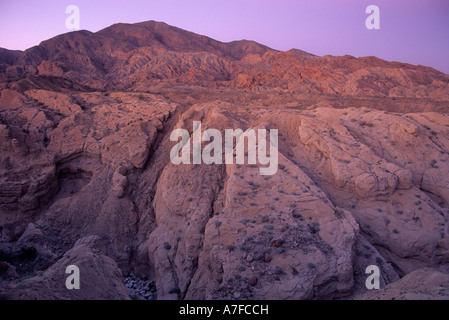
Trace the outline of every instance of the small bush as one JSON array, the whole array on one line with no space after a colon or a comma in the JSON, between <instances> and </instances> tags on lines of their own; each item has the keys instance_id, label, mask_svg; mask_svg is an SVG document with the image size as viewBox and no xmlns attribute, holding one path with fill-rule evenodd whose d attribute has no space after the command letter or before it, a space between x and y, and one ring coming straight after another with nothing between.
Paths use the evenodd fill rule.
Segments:
<instances>
[{"instance_id":1,"label":"small bush","mask_svg":"<svg viewBox=\"0 0 449 320\"><path fill-rule=\"evenodd\" d=\"M277 267L275 269L275 274L278 275L285 275L285 273L281 268Z\"/></svg>"},{"instance_id":2,"label":"small bush","mask_svg":"<svg viewBox=\"0 0 449 320\"><path fill-rule=\"evenodd\" d=\"M312 222L312 223L308 225L311 232L314 234L320 231L320 227L318 222Z\"/></svg>"},{"instance_id":3,"label":"small bush","mask_svg":"<svg viewBox=\"0 0 449 320\"><path fill-rule=\"evenodd\" d=\"M171 249L171 245L167 242L164 243L164 247L166 250L170 250Z\"/></svg>"},{"instance_id":4,"label":"small bush","mask_svg":"<svg viewBox=\"0 0 449 320\"><path fill-rule=\"evenodd\" d=\"M169 294L180 294L180 289L178 287L174 287L176 288L173 288L169 290Z\"/></svg>"},{"instance_id":5,"label":"small bush","mask_svg":"<svg viewBox=\"0 0 449 320\"><path fill-rule=\"evenodd\" d=\"M302 215L296 212L293 212L292 215L294 218L299 218L297 219L303 220L303 219Z\"/></svg>"}]
</instances>

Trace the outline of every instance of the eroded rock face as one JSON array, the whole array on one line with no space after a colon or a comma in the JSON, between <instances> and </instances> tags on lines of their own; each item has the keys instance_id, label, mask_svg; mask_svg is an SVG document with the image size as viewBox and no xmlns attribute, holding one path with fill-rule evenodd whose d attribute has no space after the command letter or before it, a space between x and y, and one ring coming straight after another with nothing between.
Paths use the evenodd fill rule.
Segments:
<instances>
[{"instance_id":1,"label":"eroded rock face","mask_svg":"<svg viewBox=\"0 0 449 320\"><path fill-rule=\"evenodd\" d=\"M99 239L95 236L90 236L79 240L72 249L67 252L61 259L44 272L34 277L27 279L3 293L3 298L10 299L43 300L65 299L70 300L124 300L129 299L127 292L122 280L122 273L113 260L92 248L93 244ZM80 271L80 286L79 290L68 290L65 285L68 274L66 274L66 268L73 265L77 266Z\"/></svg>"},{"instance_id":2,"label":"eroded rock face","mask_svg":"<svg viewBox=\"0 0 449 320\"><path fill-rule=\"evenodd\" d=\"M410 273L403 278L395 282L388 285L383 289L374 291L357 297L357 299L364 300L449 300L449 278L448 274L435 269L427 268L423 268Z\"/></svg>"},{"instance_id":3,"label":"eroded rock face","mask_svg":"<svg viewBox=\"0 0 449 320\"><path fill-rule=\"evenodd\" d=\"M447 76L429 68L386 62L376 58L316 57L298 50L278 52L252 42L224 44L155 22L133 25L116 25L95 34L83 31L57 37L23 53L15 53L0 68L0 135L0 291L4 298L71 299L128 299L122 280L137 276L144 283L155 282L157 299L327 299L377 296L365 293L366 266L377 265L381 269L380 287L390 288L412 278L415 288L427 288L421 282L426 276L437 277L427 285L433 289L449 270L449 105ZM203 131L212 127L224 134L226 129L277 129L279 133L279 163L277 172L269 177L260 175L261 164L240 164L172 164L169 153L176 142L169 140L173 129L185 129L192 135L194 121L201 121ZM65 290L65 269L71 263L88 270L81 283L87 290L79 294ZM52 59L64 39L70 45L63 53L71 65ZM110 50L116 55L113 61L101 50ZM91 58L104 61L102 69ZM439 268L438 274L422 268ZM43 62L40 49L49 57Z\"/></svg>"}]
</instances>

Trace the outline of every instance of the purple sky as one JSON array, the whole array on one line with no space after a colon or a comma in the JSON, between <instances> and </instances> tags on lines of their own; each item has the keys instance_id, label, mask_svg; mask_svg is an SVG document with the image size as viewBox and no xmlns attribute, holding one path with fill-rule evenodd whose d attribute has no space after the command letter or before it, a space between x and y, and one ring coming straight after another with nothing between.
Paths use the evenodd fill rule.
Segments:
<instances>
[{"instance_id":1,"label":"purple sky","mask_svg":"<svg viewBox=\"0 0 449 320\"><path fill-rule=\"evenodd\" d=\"M163 21L169 24L223 41L246 39L253 40L279 50L297 48L319 55L331 54L336 55L350 54L357 57L373 55L391 61L398 61L430 66L449 74L449 0L216 0L129 0L125 1L111 0L71 0L67 1L57 0L0 0L0 47L24 50L58 34L68 32L65 26L66 15L65 8L72 3L80 8L81 28L93 31L97 31L114 23L121 22L131 23L149 20ZM380 30L367 30L365 26L366 17L365 8L372 3L380 8Z\"/></svg>"}]
</instances>

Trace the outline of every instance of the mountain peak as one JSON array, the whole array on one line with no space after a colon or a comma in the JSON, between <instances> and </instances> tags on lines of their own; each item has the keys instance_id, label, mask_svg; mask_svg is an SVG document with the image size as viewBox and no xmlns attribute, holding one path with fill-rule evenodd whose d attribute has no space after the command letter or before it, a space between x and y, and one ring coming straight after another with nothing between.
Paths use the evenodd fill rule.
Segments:
<instances>
[{"instance_id":1,"label":"mountain peak","mask_svg":"<svg viewBox=\"0 0 449 320\"><path fill-rule=\"evenodd\" d=\"M115 89L131 89L136 90L150 87L162 83L225 87L255 90L262 88L275 88L305 93L356 95L396 95L413 97L430 95L428 87L420 87L432 84L441 89L440 97L449 97L448 89L449 77L433 69L394 62L388 62L375 57L356 58L349 56L336 57L332 56L318 57L296 48L285 52L275 50L251 40L239 40L226 43L157 21L146 21L132 24L118 23L94 33L85 30L67 33L42 42L37 46L20 53L3 53L0 61L2 70L10 77L39 76L47 76L70 80L76 86L89 87L94 90Z\"/></svg>"}]
</instances>

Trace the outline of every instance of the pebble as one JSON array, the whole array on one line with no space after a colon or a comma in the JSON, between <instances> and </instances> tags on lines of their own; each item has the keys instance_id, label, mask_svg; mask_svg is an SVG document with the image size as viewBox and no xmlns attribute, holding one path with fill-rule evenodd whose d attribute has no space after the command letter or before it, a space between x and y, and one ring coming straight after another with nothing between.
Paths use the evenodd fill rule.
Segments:
<instances>
[{"instance_id":1,"label":"pebble","mask_svg":"<svg viewBox=\"0 0 449 320\"><path fill-rule=\"evenodd\" d=\"M266 262L270 262L272 259L271 255L267 253L265 253L264 256L264 261Z\"/></svg>"},{"instance_id":2,"label":"pebble","mask_svg":"<svg viewBox=\"0 0 449 320\"><path fill-rule=\"evenodd\" d=\"M235 299L239 299L241 296L241 294L239 292L235 292L233 296Z\"/></svg>"},{"instance_id":3,"label":"pebble","mask_svg":"<svg viewBox=\"0 0 449 320\"><path fill-rule=\"evenodd\" d=\"M257 285L258 280L257 279L256 277L252 277L249 282L250 287L251 286L253 286Z\"/></svg>"}]
</instances>

